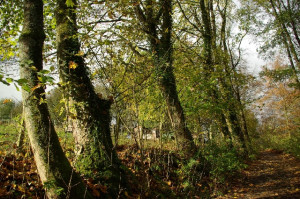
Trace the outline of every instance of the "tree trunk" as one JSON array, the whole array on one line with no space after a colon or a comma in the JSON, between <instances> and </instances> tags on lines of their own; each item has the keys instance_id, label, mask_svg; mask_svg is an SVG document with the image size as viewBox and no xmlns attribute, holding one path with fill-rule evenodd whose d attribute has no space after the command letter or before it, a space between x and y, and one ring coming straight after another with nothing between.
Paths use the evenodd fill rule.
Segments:
<instances>
[{"instance_id":1,"label":"tree trunk","mask_svg":"<svg viewBox=\"0 0 300 199\"><path fill-rule=\"evenodd\" d=\"M236 90L236 96L239 107L241 114L241 118L244 131L244 134L247 139L247 140L250 145L248 146L251 146L251 140L249 134L247 122L244 108L241 98L239 85L238 87L237 85ZM234 76L235 78L237 77L235 76Z\"/></svg>"},{"instance_id":2,"label":"tree trunk","mask_svg":"<svg viewBox=\"0 0 300 199\"><path fill-rule=\"evenodd\" d=\"M275 5L273 1L274 0L269 0L273 9L275 17L278 21L280 26L281 26L283 32L284 38L285 39L287 40L288 46L293 57L296 63L297 68L299 69L300 67L300 61L297 53L292 40L290 35L285 24L281 19L279 15L280 13L277 12Z\"/></svg>"},{"instance_id":3,"label":"tree trunk","mask_svg":"<svg viewBox=\"0 0 300 199\"><path fill-rule=\"evenodd\" d=\"M295 39L297 40L298 46L299 48L300 46L300 40L297 29L297 26L295 22L294 17L295 17L298 15L294 16L291 14L292 11L290 3L290 0L287 0L287 2L288 6L287 11L289 15L290 25L293 31Z\"/></svg>"},{"instance_id":4,"label":"tree trunk","mask_svg":"<svg viewBox=\"0 0 300 199\"><path fill-rule=\"evenodd\" d=\"M277 11L274 3L273 0L270 0L270 3L274 12L275 17L278 21L280 23L279 25L281 26L282 30L280 33L282 37L282 41L287 51L287 54L291 65L292 73L293 71L293 76L296 82L298 90L300 88L300 84L299 79L297 73L297 67L299 70L300 66L299 61L295 48L288 31L287 32L287 28L284 23L281 19L278 12ZM296 62L296 68L294 62L294 61ZM294 57L294 60L293 59Z\"/></svg>"},{"instance_id":5,"label":"tree trunk","mask_svg":"<svg viewBox=\"0 0 300 199\"><path fill-rule=\"evenodd\" d=\"M114 127L114 132L115 146L117 147L118 145L119 137L121 133L121 118L119 117L122 117L118 115L121 114L119 110L116 116L116 123Z\"/></svg>"},{"instance_id":6,"label":"tree trunk","mask_svg":"<svg viewBox=\"0 0 300 199\"><path fill-rule=\"evenodd\" d=\"M23 105L23 110L22 114L21 123L20 131L18 137L18 139L16 143L17 148L17 152L21 153L23 152L23 148L25 135L25 128L26 130L25 122L24 107Z\"/></svg>"},{"instance_id":7,"label":"tree trunk","mask_svg":"<svg viewBox=\"0 0 300 199\"><path fill-rule=\"evenodd\" d=\"M82 173L95 179L105 180L105 183L109 185L109 192L116 197L119 192L119 188L125 185L125 177L121 167L121 163L113 146L110 129L110 108L112 101L101 99L96 93L89 77L89 73L81 53L77 27L76 23L76 1L73 0L75 6L71 7L67 7L65 0L57 0L56 20L57 24L57 55L59 67L59 71L62 85L69 101L69 108L72 119L73 129L73 135L75 140L76 164L76 168Z\"/></svg>"},{"instance_id":8,"label":"tree trunk","mask_svg":"<svg viewBox=\"0 0 300 199\"><path fill-rule=\"evenodd\" d=\"M158 32L158 21L154 15L152 5L153 2L151 0L146 2L147 4L147 8L144 14L138 5L136 12L138 16L147 28L146 32L148 33L148 39L150 43L151 51L153 54L154 63L156 68L159 86L165 98L170 118L174 124L174 128L176 139L178 143L179 149L181 151L188 157L194 154L196 147L193 141L192 135L187 126L185 117L184 112L179 99L176 87L176 83L175 78L173 71L173 59L172 57L173 53L173 49L171 40L172 26L172 0L160 0L159 3L161 7L162 11L162 16L161 33L159 39Z\"/></svg>"},{"instance_id":9,"label":"tree trunk","mask_svg":"<svg viewBox=\"0 0 300 199\"><path fill-rule=\"evenodd\" d=\"M26 79L30 90L22 92L24 108L24 113L27 131L39 175L46 190L47 198L92 198L86 191L86 188L78 174L73 170L64 154L60 144L52 122L50 116L47 105L45 102L45 96L44 85L41 84L38 79L38 72L43 69L42 56L43 45L45 37L43 26L43 0L24 0L24 18L23 29L20 38L20 75L22 79Z\"/></svg>"},{"instance_id":10,"label":"tree trunk","mask_svg":"<svg viewBox=\"0 0 300 199\"><path fill-rule=\"evenodd\" d=\"M213 19L213 24L212 26L211 23L210 15L204 0L200 0L200 2L201 16L204 28L204 32L202 34L204 42L204 57L205 61L204 72L204 76L206 81L210 86L208 92L211 99L214 104L220 104L219 100L218 91L215 85L210 85L210 79L211 75L211 74L215 72L213 66L215 63L213 56L215 50L216 53L217 49L216 42L214 38L216 38L216 33L214 29L215 24L214 21L214 16ZM225 137L229 138L231 143L231 136L229 130L230 129L227 122L226 121L226 115L223 113L220 113L216 114L217 121L220 127L221 132L223 133ZM225 32L225 29L224 20L222 23L222 30L224 30ZM211 4L210 12L213 12L212 8L213 8ZM222 38L225 38L225 35L222 34ZM220 45L224 45L222 41Z\"/></svg>"}]
</instances>

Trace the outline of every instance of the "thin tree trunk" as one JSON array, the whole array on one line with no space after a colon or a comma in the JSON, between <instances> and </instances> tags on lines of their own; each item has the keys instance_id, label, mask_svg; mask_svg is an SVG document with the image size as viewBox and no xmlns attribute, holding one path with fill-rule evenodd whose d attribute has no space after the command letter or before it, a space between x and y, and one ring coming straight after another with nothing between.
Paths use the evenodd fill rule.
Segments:
<instances>
[{"instance_id":1,"label":"thin tree trunk","mask_svg":"<svg viewBox=\"0 0 300 199\"><path fill-rule=\"evenodd\" d=\"M173 61L172 57L173 53L173 49L171 40L172 26L172 15L171 17L172 9L172 0L161 0L163 12L162 16L163 20L162 29L162 36L160 45L158 47L158 51L156 51L157 59L158 63L155 65L158 69L159 77L159 83L164 95L166 99L167 106L170 112L170 115L175 125L175 132L179 147L179 149L187 155L192 155L196 148L190 131L187 126L183 109L179 100L176 85L175 79L173 71ZM152 46L154 45L152 42Z\"/></svg>"},{"instance_id":2,"label":"thin tree trunk","mask_svg":"<svg viewBox=\"0 0 300 199\"><path fill-rule=\"evenodd\" d=\"M116 124L114 130L115 146L116 148L118 145L119 138L121 131L121 122L120 115L119 117L120 112L118 112L116 118Z\"/></svg>"},{"instance_id":3,"label":"thin tree trunk","mask_svg":"<svg viewBox=\"0 0 300 199\"><path fill-rule=\"evenodd\" d=\"M16 141L17 150L20 154L21 153L23 152L23 148L25 135L25 131L26 127L25 122L24 107L23 106L23 111L22 115L21 124L20 130L17 142Z\"/></svg>"},{"instance_id":4,"label":"thin tree trunk","mask_svg":"<svg viewBox=\"0 0 300 199\"><path fill-rule=\"evenodd\" d=\"M46 190L47 198L92 198L86 191L86 188L78 174L74 172L63 151L60 144L52 122L50 116L47 105L45 102L45 93L44 86L38 81L38 72L43 69L42 57L43 45L45 37L43 26L43 0L24 0L24 18L23 29L20 38L20 75L22 79L26 79L30 90L28 91L22 90L24 113L27 131L39 175Z\"/></svg>"},{"instance_id":5,"label":"thin tree trunk","mask_svg":"<svg viewBox=\"0 0 300 199\"><path fill-rule=\"evenodd\" d=\"M204 56L206 67L205 65L204 76L207 82L211 81L210 80L211 73L215 72L213 68L214 63L213 56L213 51L217 51L215 41L212 39L217 37L215 36L217 35L213 35L214 31L212 33L211 22L208 10L204 0L200 0L200 3L201 15L204 27L203 39L204 41ZM228 124L226 121L226 115L223 113L219 113L217 117L220 128L225 137L228 137L231 141L231 137ZM213 103L218 104L219 104L219 99L218 92L215 88L210 86L209 91L209 95L212 99ZM223 24L221 29L225 30L225 28ZM213 12L212 7L209 11Z\"/></svg>"},{"instance_id":6,"label":"thin tree trunk","mask_svg":"<svg viewBox=\"0 0 300 199\"><path fill-rule=\"evenodd\" d=\"M221 36L220 47L224 49L223 50L224 55L222 57L222 63L224 67L224 76L220 81L221 84L220 89L222 90L224 98L226 101L227 107L225 111L228 118L229 125L231 126L231 133L237 135L244 149L247 150L247 147L245 138L246 136L242 130L239 119L238 114L239 111L238 100L236 99L232 80L232 76L234 76L234 72L229 66L229 54L226 42L226 34L227 12L228 0L226 0L225 5L223 11L220 10L221 15L222 19L221 32Z\"/></svg>"},{"instance_id":7,"label":"thin tree trunk","mask_svg":"<svg viewBox=\"0 0 300 199\"><path fill-rule=\"evenodd\" d=\"M276 18L280 24L280 25L282 28L284 35L285 39L287 39L289 48L290 48L290 51L293 56L293 57L296 62L297 67L300 69L299 58L295 49L294 45L292 41L289 33L284 23L280 18L279 14L278 14L275 6L273 0L270 0L270 2L274 12L274 14Z\"/></svg>"},{"instance_id":8,"label":"thin tree trunk","mask_svg":"<svg viewBox=\"0 0 300 199\"><path fill-rule=\"evenodd\" d=\"M237 103L238 101L240 111L241 113L241 117L243 125L244 133L244 134L246 137L248 142L251 144L251 140L249 134L247 123L247 122L244 109L241 98L240 91L239 87L237 85L236 91Z\"/></svg>"},{"instance_id":9,"label":"thin tree trunk","mask_svg":"<svg viewBox=\"0 0 300 199\"><path fill-rule=\"evenodd\" d=\"M178 143L179 149L181 151L188 157L192 156L196 150L191 133L187 126L185 117L184 112L179 99L176 87L176 83L175 78L173 71L173 48L171 40L172 26L172 0L160 0L159 3L162 10L162 14L161 37L159 38L157 33L158 27L156 16L154 16L152 5L153 2L148 0L147 2L147 8L144 14L138 5L136 8L137 15L141 20L147 28L146 32L148 33L148 36L154 61L157 71L158 83L161 90L165 98L170 118L174 124L174 128L176 139Z\"/></svg>"},{"instance_id":10,"label":"thin tree trunk","mask_svg":"<svg viewBox=\"0 0 300 199\"><path fill-rule=\"evenodd\" d=\"M217 37L216 39L217 32L216 19L213 6L213 0L210 0L210 10L212 29L212 45L215 50L216 48L216 43Z\"/></svg>"},{"instance_id":11,"label":"thin tree trunk","mask_svg":"<svg viewBox=\"0 0 300 199\"><path fill-rule=\"evenodd\" d=\"M299 49L300 47L300 40L297 29L294 18L295 17L291 15L292 10L291 12L290 0L287 0L288 6L288 11L291 25L293 32L298 44Z\"/></svg>"},{"instance_id":12,"label":"thin tree trunk","mask_svg":"<svg viewBox=\"0 0 300 199\"><path fill-rule=\"evenodd\" d=\"M65 0L57 0L56 16L57 30L57 55L59 67L59 71L62 85L69 101L69 109L72 117L73 129L73 133L75 140L76 150L76 168L85 175L101 180L105 179L105 183L109 184L109 192L116 198L121 187L125 185L125 176L121 167L121 163L113 146L110 129L110 108L112 101L103 99L96 94L94 88L90 79L88 70L85 64L80 50L80 46L76 21L76 1L74 0L75 6L71 7L67 7Z\"/></svg>"},{"instance_id":13,"label":"thin tree trunk","mask_svg":"<svg viewBox=\"0 0 300 199\"><path fill-rule=\"evenodd\" d=\"M293 74L293 77L297 84L297 87L300 88L300 82L297 74L297 70L294 63L289 47L287 42L284 37L283 32L282 35L282 39L286 49L290 64L290 66L292 70Z\"/></svg>"}]
</instances>

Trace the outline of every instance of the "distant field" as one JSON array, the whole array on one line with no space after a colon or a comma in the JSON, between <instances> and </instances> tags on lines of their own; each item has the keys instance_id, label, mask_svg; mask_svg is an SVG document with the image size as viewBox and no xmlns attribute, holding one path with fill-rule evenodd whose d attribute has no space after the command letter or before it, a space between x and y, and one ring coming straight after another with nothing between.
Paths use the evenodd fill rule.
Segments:
<instances>
[{"instance_id":1,"label":"distant field","mask_svg":"<svg viewBox=\"0 0 300 199\"><path fill-rule=\"evenodd\" d=\"M8 151L12 149L13 149L13 144L17 141L18 137L18 126L16 123L12 122L10 123L8 123L0 124L0 151Z\"/></svg>"}]
</instances>

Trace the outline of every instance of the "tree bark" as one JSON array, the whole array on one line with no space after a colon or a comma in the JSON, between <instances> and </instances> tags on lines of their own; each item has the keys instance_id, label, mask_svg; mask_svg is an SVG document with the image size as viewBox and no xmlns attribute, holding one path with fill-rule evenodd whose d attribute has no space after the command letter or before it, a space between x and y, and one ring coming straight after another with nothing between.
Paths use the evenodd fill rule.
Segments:
<instances>
[{"instance_id":1,"label":"tree bark","mask_svg":"<svg viewBox=\"0 0 300 199\"><path fill-rule=\"evenodd\" d=\"M205 61L204 72L204 76L206 81L210 86L208 92L210 97L214 104L219 104L220 98L219 100L218 92L221 92L214 86L210 85L210 81L211 73L215 73L214 66L215 62L213 54L217 51L216 40L215 42L216 37L216 33L215 28L214 16L213 14L212 22L208 11L213 12L212 2L209 2L211 7L209 10L206 5L204 0L200 0L200 5L202 22L204 27L204 30L202 34L204 43L204 57ZM229 130L230 129L227 122L226 121L226 114L222 112L217 114L216 115L220 129L224 136L230 139L231 141L231 136ZM222 30L226 31L225 30L224 21L222 24ZM222 35L222 38L225 38L225 35ZM223 45L222 39L220 45Z\"/></svg>"},{"instance_id":2,"label":"tree bark","mask_svg":"<svg viewBox=\"0 0 300 199\"><path fill-rule=\"evenodd\" d=\"M239 124L236 107L235 108L236 102L233 91L231 79L231 75L229 70L228 55L228 51L226 41L226 22L227 16L226 16L228 0L225 1L224 9L220 10L219 5L218 8L222 21L221 23L219 47L216 46L215 43L214 38L217 38L215 34L214 28L215 18L211 19L210 14L214 17L212 6L212 1L207 2L206 4L205 0L200 0L200 5L202 22L204 27L204 31L202 35L204 43L205 74L204 75L208 82L211 75L211 73L219 72L218 85L213 87L208 90L210 96L215 104L221 104L220 99L224 101L223 105L222 112L219 117L219 125L221 126L221 130L225 136L231 139L231 135L237 135L245 149L246 145L243 133ZM224 66L216 71L214 68L215 63ZM221 49L223 54L220 54L218 48Z\"/></svg>"},{"instance_id":3,"label":"tree bark","mask_svg":"<svg viewBox=\"0 0 300 199\"><path fill-rule=\"evenodd\" d=\"M296 82L298 89L300 86L299 79L297 73L297 68L299 69L300 67L299 58L296 51L293 43L286 26L282 20L279 15L280 13L277 12L275 4L273 0L271 0L269 1L272 7L274 13L273 14L275 17L277 21L278 19L279 24L283 31L281 31L282 40L287 51L288 56L291 66L291 68L293 72L293 76ZM295 64L294 65L294 60L297 63ZM295 66L296 64L296 68Z\"/></svg>"},{"instance_id":4,"label":"tree bark","mask_svg":"<svg viewBox=\"0 0 300 199\"><path fill-rule=\"evenodd\" d=\"M286 39L288 44L288 46L290 49L291 54L292 54L294 59L296 63L297 68L300 69L300 63L298 55L294 46L293 42L289 33L285 24L281 19L279 15L280 13L277 12L275 5L273 1L274 0L269 0L271 5L273 9L275 18L278 20L279 24L281 27L283 31L284 39Z\"/></svg>"},{"instance_id":5,"label":"tree bark","mask_svg":"<svg viewBox=\"0 0 300 199\"><path fill-rule=\"evenodd\" d=\"M23 152L23 148L25 135L25 130L26 128L25 123L24 108L23 106L23 110L21 122L20 133L19 131L18 139L16 143L17 148L17 152L21 153Z\"/></svg>"},{"instance_id":6,"label":"tree bark","mask_svg":"<svg viewBox=\"0 0 300 199\"><path fill-rule=\"evenodd\" d=\"M125 185L125 176L121 167L121 163L113 146L110 129L110 108L112 101L103 99L97 95L89 77L89 73L81 53L76 22L76 0L74 7L68 7L65 0L57 0L56 18L57 26L57 56L59 67L60 78L69 104L69 110L71 114L73 127L73 135L75 140L76 162L76 168L81 172L88 176L101 180L105 179L105 183L109 184L109 192L114 196L120 192L119 188Z\"/></svg>"},{"instance_id":7,"label":"tree bark","mask_svg":"<svg viewBox=\"0 0 300 199\"><path fill-rule=\"evenodd\" d=\"M290 0L287 0L288 8L287 6L287 11L289 14L290 25L293 31L293 32L298 44L298 47L300 47L300 39L298 34L296 22L295 23L294 17L295 17L298 15L294 16L290 13L292 13L291 5L290 4Z\"/></svg>"},{"instance_id":8,"label":"tree bark","mask_svg":"<svg viewBox=\"0 0 300 199\"><path fill-rule=\"evenodd\" d=\"M20 38L20 77L27 80L30 91L22 91L25 119L28 135L40 178L46 190L47 198L92 198L86 191L86 188L78 174L73 169L64 154L60 144L52 122L50 116L47 105L44 101L46 99L44 87L38 80L38 72L43 69L42 56L43 45L45 37L43 26L43 0L24 0L24 16L23 29Z\"/></svg>"},{"instance_id":9,"label":"tree bark","mask_svg":"<svg viewBox=\"0 0 300 199\"><path fill-rule=\"evenodd\" d=\"M176 87L176 83L175 78L173 71L173 48L171 39L172 27L172 0L160 0L159 2L162 13L161 31L160 38L158 35L158 21L154 15L152 1L146 0L147 8L144 14L138 5L136 8L137 15L143 24L146 28L145 32L149 33L148 34L148 39L150 43L150 48L153 55L154 63L156 68L159 86L165 98L170 118L174 124L174 128L176 139L178 143L179 149L181 151L188 157L192 156L196 150L191 133L187 126L185 117L184 112L179 99Z\"/></svg>"}]
</instances>

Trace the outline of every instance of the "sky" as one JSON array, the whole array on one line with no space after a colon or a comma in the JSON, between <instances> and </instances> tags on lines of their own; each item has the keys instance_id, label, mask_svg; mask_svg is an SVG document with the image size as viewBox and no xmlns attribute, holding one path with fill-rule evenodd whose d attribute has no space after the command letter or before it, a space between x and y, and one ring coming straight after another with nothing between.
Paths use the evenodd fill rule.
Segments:
<instances>
[{"instance_id":1,"label":"sky","mask_svg":"<svg viewBox=\"0 0 300 199\"><path fill-rule=\"evenodd\" d=\"M8 86L2 83L0 83L0 99L6 98L11 99L17 100L21 100L21 91L17 91L14 85L12 85Z\"/></svg>"},{"instance_id":2,"label":"sky","mask_svg":"<svg viewBox=\"0 0 300 199\"><path fill-rule=\"evenodd\" d=\"M258 75L262 68L262 66L266 64L266 61L259 57L259 53L257 52L258 46L258 44L255 40L253 36L246 36L243 42L242 43L241 48L244 50L242 58L243 59L246 61L248 73L249 71L251 74Z\"/></svg>"}]
</instances>

